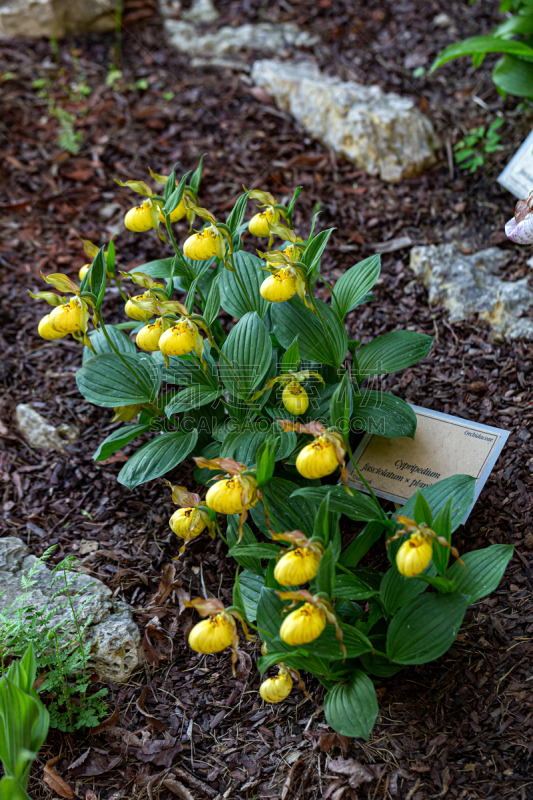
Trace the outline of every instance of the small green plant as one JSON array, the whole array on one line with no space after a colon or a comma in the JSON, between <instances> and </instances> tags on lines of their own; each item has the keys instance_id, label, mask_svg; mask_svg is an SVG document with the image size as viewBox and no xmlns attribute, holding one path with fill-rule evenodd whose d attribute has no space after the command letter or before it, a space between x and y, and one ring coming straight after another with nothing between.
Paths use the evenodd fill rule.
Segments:
<instances>
[{"instance_id":1,"label":"small green plant","mask_svg":"<svg viewBox=\"0 0 533 800\"><path fill-rule=\"evenodd\" d=\"M36 575L54 549L50 548L32 567L27 576L22 577L23 594L12 603L0 616L0 674L6 670L7 662L22 655L29 641L33 646L40 683L38 692L47 697L51 727L67 732L77 729L95 726L107 714L108 706L101 700L107 693L107 688L90 695L86 694L91 682L87 671L90 643L84 643L84 634L91 621L91 616L80 626L80 615L91 598L86 598L75 605L73 601L82 593L70 591L75 578L70 575L76 562L75 557L68 557L57 565L51 572L51 586L57 588L52 595L48 609L35 608L31 603L31 589L37 584ZM65 613L68 609L72 615L72 622ZM60 603L53 602L59 598Z\"/></svg>"},{"instance_id":2,"label":"small green plant","mask_svg":"<svg viewBox=\"0 0 533 800\"><path fill-rule=\"evenodd\" d=\"M83 133L74 131L74 124L76 117L65 109L59 106L52 106L50 110L52 115L59 121L61 130L57 141L62 148L74 156L79 152L83 138Z\"/></svg>"},{"instance_id":3,"label":"small green plant","mask_svg":"<svg viewBox=\"0 0 533 800\"><path fill-rule=\"evenodd\" d=\"M37 672L37 664L31 642L22 659L12 663L9 669L0 680L0 757L5 775L0 781L0 800L30 800L26 790L31 766L46 738L49 726L49 714L33 687Z\"/></svg>"},{"instance_id":4,"label":"small green plant","mask_svg":"<svg viewBox=\"0 0 533 800\"><path fill-rule=\"evenodd\" d=\"M520 97L533 97L533 6L531 0L501 0L499 7L500 12L509 15L489 36L475 36L446 47L437 57L431 68L431 72L454 58L471 55L474 67L479 67L487 54L494 53L503 54L494 67L492 73L492 78L499 93L504 97L508 94Z\"/></svg>"},{"instance_id":5,"label":"small green plant","mask_svg":"<svg viewBox=\"0 0 533 800\"><path fill-rule=\"evenodd\" d=\"M106 86L113 87L116 82L122 79L122 71L114 68L110 65L106 79Z\"/></svg>"},{"instance_id":6,"label":"small green plant","mask_svg":"<svg viewBox=\"0 0 533 800\"><path fill-rule=\"evenodd\" d=\"M454 145L454 154L456 163L463 169L468 169L469 173L474 173L477 169L485 164L485 156L496 151L500 151L504 149L501 143L501 136L498 131L504 121L500 116L492 122L489 127L482 126L471 129L465 137Z\"/></svg>"},{"instance_id":7,"label":"small green plant","mask_svg":"<svg viewBox=\"0 0 533 800\"><path fill-rule=\"evenodd\" d=\"M38 89L37 96L47 101L49 114L58 120L60 127L60 132L57 141L61 148L74 155L79 152L83 138L83 134L75 130L76 115L69 112L52 96L53 82L47 77L42 77L33 81L33 88ZM80 103L91 91L90 87L85 83L84 76L80 76L80 81L71 87L63 87L67 94L65 101ZM79 116L83 117L88 110L84 106L80 111Z\"/></svg>"}]
</instances>

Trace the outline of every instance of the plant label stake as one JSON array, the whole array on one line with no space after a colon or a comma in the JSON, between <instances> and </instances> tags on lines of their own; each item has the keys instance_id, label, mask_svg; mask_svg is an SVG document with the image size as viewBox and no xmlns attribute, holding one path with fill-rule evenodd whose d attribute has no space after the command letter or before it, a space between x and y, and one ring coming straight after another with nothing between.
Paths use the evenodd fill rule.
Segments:
<instances>
[{"instance_id":1,"label":"plant label stake","mask_svg":"<svg viewBox=\"0 0 533 800\"><path fill-rule=\"evenodd\" d=\"M367 433L354 454L354 458L362 474L376 495L403 505L419 488L423 489L455 474L467 474L476 478L474 501L465 518L469 515L509 435L507 431L413 405L417 420L417 428L414 439L404 437L391 439L372 433ZM352 469L349 474L348 484L362 491L367 491Z\"/></svg>"},{"instance_id":2,"label":"plant label stake","mask_svg":"<svg viewBox=\"0 0 533 800\"><path fill-rule=\"evenodd\" d=\"M525 140L499 176L497 180L503 187L520 199L528 196L533 185L533 130Z\"/></svg>"}]
</instances>

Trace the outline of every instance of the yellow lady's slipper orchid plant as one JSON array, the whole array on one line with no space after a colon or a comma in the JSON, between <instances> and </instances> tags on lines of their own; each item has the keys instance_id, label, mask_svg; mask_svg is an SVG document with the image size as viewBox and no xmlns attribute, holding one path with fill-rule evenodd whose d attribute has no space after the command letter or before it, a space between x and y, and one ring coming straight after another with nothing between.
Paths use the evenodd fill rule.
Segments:
<instances>
[{"instance_id":1,"label":"yellow lady's slipper orchid plant","mask_svg":"<svg viewBox=\"0 0 533 800\"><path fill-rule=\"evenodd\" d=\"M274 579L283 586L293 586L306 583L316 577L324 550L323 544L319 541L309 540L301 530L280 533L270 532L272 539L286 541L291 544L291 548L284 551L274 567Z\"/></svg>"},{"instance_id":2,"label":"yellow lady's slipper orchid plant","mask_svg":"<svg viewBox=\"0 0 533 800\"><path fill-rule=\"evenodd\" d=\"M266 392L272 389L276 384L280 384L283 388L282 397L282 401L285 408L292 414L296 416L303 414L309 409L309 396L302 383L312 378L316 379L321 385L325 387L325 383L322 375L313 371L305 370L296 372L290 371L284 374L270 378L262 389L254 393L252 400L258 399Z\"/></svg>"},{"instance_id":3,"label":"yellow lady's slipper orchid plant","mask_svg":"<svg viewBox=\"0 0 533 800\"><path fill-rule=\"evenodd\" d=\"M232 669L235 676L235 666L238 660L239 637L237 631L236 620L240 621L246 640L251 641L246 622L240 611L233 607L227 608L217 599L207 599L197 598L193 600L184 599L184 605L196 609L201 616L208 617L195 625L190 632L188 638L189 646L196 652L203 654L211 654L219 652L230 646L232 650Z\"/></svg>"},{"instance_id":4,"label":"yellow lady's slipper orchid plant","mask_svg":"<svg viewBox=\"0 0 533 800\"><path fill-rule=\"evenodd\" d=\"M179 552L180 557L182 555L188 542L200 535L206 528L211 538L215 539L215 526L207 510L203 505L199 494L190 492L183 486L172 485L168 480L164 482L172 489L172 501L181 507L170 517L169 524L171 530L184 541Z\"/></svg>"},{"instance_id":5,"label":"yellow lady's slipper orchid plant","mask_svg":"<svg viewBox=\"0 0 533 800\"><path fill-rule=\"evenodd\" d=\"M450 539L473 503L475 479L461 474L427 486L409 471L397 470L403 486L419 487L399 513L379 502L373 489L375 472L361 468L352 451L356 433L369 432L392 438L414 438L417 420L411 405L365 381L412 366L430 351L431 337L415 330L391 330L364 344L349 337L361 304L374 301L371 291L379 276L381 258L376 254L346 269L334 284L327 281L320 263L334 228L316 230L318 215L296 231L294 211L300 188L290 198L277 198L267 189L245 190L227 215L198 204L202 163L191 173L150 173L159 190L138 179L118 183L143 197L126 215L124 233L101 248L82 239L87 261L78 283L58 272L44 279L56 290L29 293L53 307L38 323L38 335L58 348L68 335L85 347L76 381L82 396L119 422L92 457L103 462L119 449L132 448L117 480L133 492L142 483L161 478L189 459L188 486L171 486L176 508L168 524L179 540L180 556L190 541L205 532L219 536L239 565L230 608L216 599L185 601L205 618L189 632L189 645L201 655L231 649L233 670L237 659L237 621L255 626L264 646L257 665L261 676L278 665L278 675L264 679L259 694L268 703L282 702L301 682L298 669L312 673L325 686L324 710L327 723L344 734L368 738L378 711L373 681L442 656L453 642L468 606L497 587L513 549L503 542L459 557ZM128 229L160 237L162 256L128 270L119 244ZM105 321L108 290L114 282L124 303L124 317L113 325ZM381 560L364 561L372 546L387 553L390 566L385 570ZM248 246L253 236L268 237L265 252ZM349 486L348 461L358 488ZM416 581L417 591L406 591L407 583ZM247 215L250 200L259 206Z\"/></svg>"},{"instance_id":6,"label":"yellow lady's slipper orchid plant","mask_svg":"<svg viewBox=\"0 0 533 800\"><path fill-rule=\"evenodd\" d=\"M433 554L433 541L437 541L443 547L448 548L459 564L464 567L464 562L460 559L459 552L446 538L437 534L423 522L419 524L406 516L396 515L396 519L403 526L394 536L387 540L387 547L392 542L408 533L410 538L402 543L396 555L396 565L400 574L411 579L425 571L431 562Z\"/></svg>"}]
</instances>

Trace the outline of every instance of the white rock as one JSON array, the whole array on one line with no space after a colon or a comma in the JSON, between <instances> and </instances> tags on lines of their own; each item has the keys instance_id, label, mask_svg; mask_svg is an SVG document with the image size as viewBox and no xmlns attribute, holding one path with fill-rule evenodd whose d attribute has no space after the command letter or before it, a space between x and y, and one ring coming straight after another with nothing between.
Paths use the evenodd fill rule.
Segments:
<instances>
[{"instance_id":1,"label":"white rock","mask_svg":"<svg viewBox=\"0 0 533 800\"><path fill-rule=\"evenodd\" d=\"M116 683L125 682L142 663L144 657L138 629L132 618L131 610L125 603L113 597L111 590L100 581L82 573L66 573L70 584L69 590L79 626L90 620L83 639L92 644L88 665L91 670L97 672L101 680ZM28 552L28 547L19 539L12 537L0 538L0 600L0 611L4 612L24 594L21 580L39 560ZM38 610L55 609L51 623L62 622L62 628L73 638L76 634L73 613L67 601L62 575L52 584L52 572L41 562L32 578L32 583L25 601L25 606L33 606Z\"/></svg>"},{"instance_id":2,"label":"white rock","mask_svg":"<svg viewBox=\"0 0 533 800\"><path fill-rule=\"evenodd\" d=\"M79 432L73 427L64 423L60 424L57 428L50 424L31 406L27 404L18 404L16 408L15 415L18 428L25 438L30 446L40 449L56 451L61 453L65 452L64 446L68 443L74 443L79 437Z\"/></svg>"},{"instance_id":3,"label":"white rock","mask_svg":"<svg viewBox=\"0 0 533 800\"><path fill-rule=\"evenodd\" d=\"M195 23L209 23L215 21L219 15L212 1L213 0L193 0L190 10L183 10L181 13L182 18L187 21Z\"/></svg>"},{"instance_id":4,"label":"white rock","mask_svg":"<svg viewBox=\"0 0 533 800\"><path fill-rule=\"evenodd\" d=\"M114 30L115 24L114 14L120 0L6 0L0 3L0 37L20 36L41 37L61 37L68 33L80 32L85 30L100 31Z\"/></svg>"},{"instance_id":5,"label":"white rock","mask_svg":"<svg viewBox=\"0 0 533 800\"><path fill-rule=\"evenodd\" d=\"M440 13L433 18L433 26L443 28L453 26L453 20L448 14L444 13Z\"/></svg>"},{"instance_id":6,"label":"white rock","mask_svg":"<svg viewBox=\"0 0 533 800\"><path fill-rule=\"evenodd\" d=\"M162 17L165 18L169 17L171 18L176 16L180 13L182 8L181 0L159 0L158 6Z\"/></svg>"},{"instance_id":7,"label":"white rock","mask_svg":"<svg viewBox=\"0 0 533 800\"><path fill-rule=\"evenodd\" d=\"M295 61L260 60L253 63L252 80L274 98L280 108L291 113L309 133L348 158L372 175L380 175L384 180L395 181L418 174L435 160L433 150L439 143L430 121L416 107L414 100L391 93L385 93L377 86L365 86L322 74L313 61Z\"/></svg>"},{"instance_id":8,"label":"white rock","mask_svg":"<svg viewBox=\"0 0 533 800\"><path fill-rule=\"evenodd\" d=\"M472 255L463 255L457 243L440 245L419 246L412 249L410 257L410 267L428 289L430 304L440 301L450 310L450 321L472 318L476 315L490 324L496 338L533 338L533 319L519 316L533 308L533 293L528 287L527 279L511 282L502 280L497 274L499 268L508 257L507 253L497 248L489 248Z\"/></svg>"},{"instance_id":9,"label":"white rock","mask_svg":"<svg viewBox=\"0 0 533 800\"><path fill-rule=\"evenodd\" d=\"M273 52L287 51L294 48L309 47L319 42L319 37L301 30L294 23L283 23L279 24L269 23L245 24L237 27L223 26L214 32L200 33L192 22L165 19L165 27L170 44L180 51L185 52L191 56L203 56L222 57L246 49Z\"/></svg>"}]
</instances>

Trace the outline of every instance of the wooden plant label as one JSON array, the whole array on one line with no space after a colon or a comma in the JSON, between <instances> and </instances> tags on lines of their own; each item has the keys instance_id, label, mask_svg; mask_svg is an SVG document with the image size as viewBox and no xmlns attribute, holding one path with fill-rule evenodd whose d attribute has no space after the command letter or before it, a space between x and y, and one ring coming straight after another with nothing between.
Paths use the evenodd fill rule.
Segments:
<instances>
[{"instance_id":1,"label":"wooden plant label","mask_svg":"<svg viewBox=\"0 0 533 800\"><path fill-rule=\"evenodd\" d=\"M455 474L467 474L477 478L474 502L479 495L509 435L507 431L416 406L412 406L417 418L417 430L414 438L387 438L374 434L365 435L354 455L358 467L375 494L380 497L402 504L419 488L423 489ZM352 467L348 484L362 491L367 491Z\"/></svg>"},{"instance_id":2,"label":"wooden plant label","mask_svg":"<svg viewBox=\"0 0 533 800\"><path fill-rule=\"evenodd\" d=\"M519 199L527 198L533 185L533 130L520 147L497 179L500 184Z\"/></svg>"}]
</instances>

